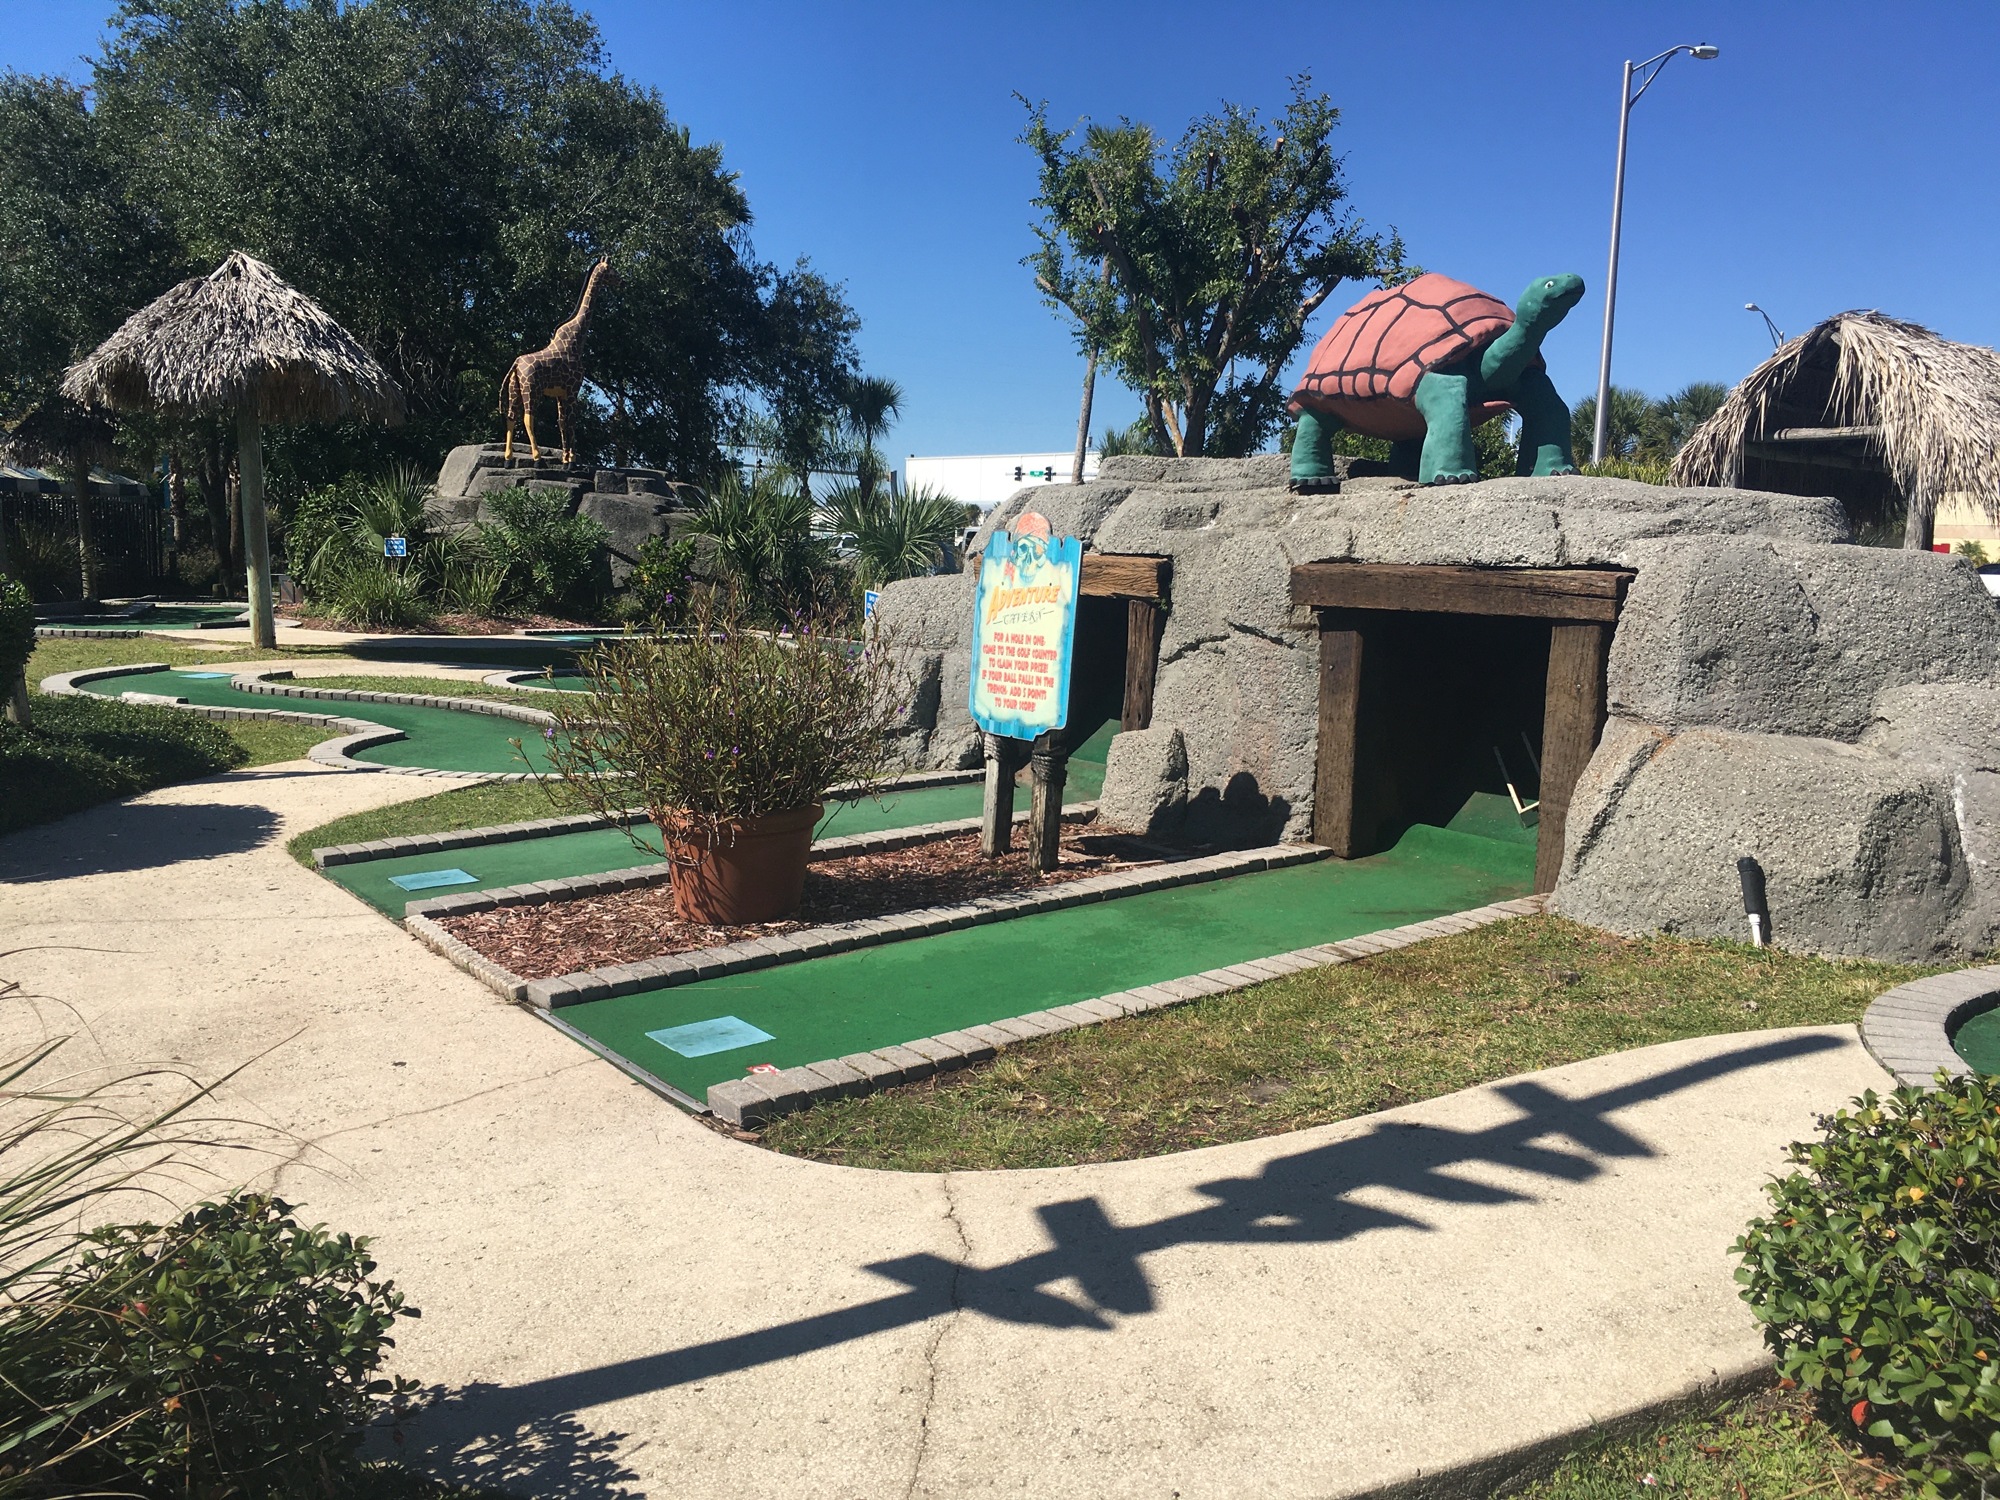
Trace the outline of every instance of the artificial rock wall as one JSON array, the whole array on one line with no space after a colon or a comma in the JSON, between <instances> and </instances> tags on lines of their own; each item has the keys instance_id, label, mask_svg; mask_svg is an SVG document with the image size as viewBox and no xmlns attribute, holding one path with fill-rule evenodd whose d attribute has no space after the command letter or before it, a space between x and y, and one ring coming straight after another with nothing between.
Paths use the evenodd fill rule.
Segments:
<instances>
[{"instance_id":1,"label":"artificial rock wall","mask_svg":"<svg viewBox=\"0 0 2000 1500\"><path fill-rule=\"evenodd\" d=\"M1614 566L1636 570L1608 664L1611 722L1572 799L1556 910L1616 930L1743 936L1735 858L1750 853L1765 866L1778 941L1800 949L1909 959L1990 949L2000 937L2000 618L1971 568L1956 558L1851 546L1837 501L1727 489L1677 489L1588 477L1509 479L1426 490L1389 478L1349 479L1341 495L1292 495L1281 456L1239 460L1107 459L1096 482L1028 488L992 515L988 527L1032 507L1097 551L1171 555L1175 564L1150 732L1115 738L1103 798L1107 818L1208 842L1309 838L1317 727L1316 630L1288 601L1289 568L1312 560L1525 567ZM979 741L966 709L973 572L892 584L878 612L907 652L919 684L906 749L914 766L976 765Z\"/></svg>"}]
</instances>

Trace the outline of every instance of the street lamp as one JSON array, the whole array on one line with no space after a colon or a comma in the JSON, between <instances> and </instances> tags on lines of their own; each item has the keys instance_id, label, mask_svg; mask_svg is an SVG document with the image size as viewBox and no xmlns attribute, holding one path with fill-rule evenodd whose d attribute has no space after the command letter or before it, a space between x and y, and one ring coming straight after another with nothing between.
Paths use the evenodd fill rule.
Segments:
<instances>
[{"instance_id":1,"label":"street lamp","mask_svg":"<svg viewBox=\"0 0 2000 1500\"><path fill-rule=\"evenodd\" d=\"M1719 55L1719 48L1710 44L1681 44L1635 65L1629 59L1624 66L1608 271L1606 283L1604 322L1593 441L1592 464L1603 462L1607 440L1610 373L1616 285L1619 255L1628 124L1631 109L1672 57L1683 51L1698 59L1711 60ZM1640 79L1636 92L1633 87L1635 75Z\"/></svg>"},{"instance_id":2,"label":"street lamp","mask_svg":"<svg viewBox=\"0 0 2000 1500\"><path fill-rule=\"evenodd\" d=\"M1745 310L1757 312L1762 318L1773 341L1774 350L1782 345L1784 341L1784 336L1774 323L1769 314L1754 302L1745 303Z\"/></svg>"}]
</instances>

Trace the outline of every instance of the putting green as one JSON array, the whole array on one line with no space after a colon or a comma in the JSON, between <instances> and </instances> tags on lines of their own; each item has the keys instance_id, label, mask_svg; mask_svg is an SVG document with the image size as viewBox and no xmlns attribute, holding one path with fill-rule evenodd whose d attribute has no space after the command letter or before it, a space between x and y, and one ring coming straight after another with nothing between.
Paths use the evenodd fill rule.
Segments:
<instances>
[{"instance_id":1,"label":"putting green","mask_svg":"<svg viewBox=\"0 0 2000 1500\"><path fill-rule=\"evenodd\" d=\"M672 988L637 993L562 1009L561 1020L697 1101L713 1083L742 1075L749 1064L795 1065L864 1051L1525 895L1533 887L1533 846L1418 824L1390 852L1352 861L1329 860L1075 907ZM681 1057L646 1033L732 1016L770 1035L771 1041L697 1057Z\"/></svg>"},{"instance_id":2,"label":"putting green","mask_svg":"<svg viewBox=\"0 0 2000 1500\"><path fill-rule=\"evenodd\" d=\"M1962 1024L1953 1038L1954 1049L1963 1060L1976 1071L1983 1074L2000 1074L2000 1006L1974 1016Z\"/></svg>"},{"instance_id":3,"label":"putting green","mask_svg":"<svg viewBox=\"0 0 2000 1500\"><path fill-rule=\"evenodd\" d=\"M133 633L158 630L198 630L203 624L237 620L244 615L245 605L161 605L142 615L130 618L107 618L51 619L41 622L58 629L114 633Z\"/></svg>"},{"instance_id":4,"label":"putting green","mask_svg":"<svg viewBox=\"0 0 2000 1500\"><path fill-rule=\"evenodd\" d=\"M305 700L246 694L231 687L229 673L209 674L195 668L125 674L86 682L85 690L111 698L129 690L184 698L202 705L263 707L355 717L403 731L406 738L361 752L354 758L380 764L460 772L517 772L548 769L538 725L463 710L329 698ZM526 762L511 741L519 739L527 753ZM410 691L421 692L422 683L412 680Z\"/></svg>"}]
</instances>

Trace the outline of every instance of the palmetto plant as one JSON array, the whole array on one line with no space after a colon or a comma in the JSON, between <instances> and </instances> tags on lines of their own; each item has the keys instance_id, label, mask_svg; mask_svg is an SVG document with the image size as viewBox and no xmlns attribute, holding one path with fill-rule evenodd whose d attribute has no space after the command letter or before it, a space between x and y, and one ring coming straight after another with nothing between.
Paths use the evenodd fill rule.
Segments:
<instances>
[{"instance_id":1,"label":"palmetto plant","mask_svg":"<svg viewBox=\"0 0 2000 1500\"><path fill-rule=\"evenodd\" d=\"M711 487L693 522L693 533L711 545L713 566L755 614L781 619L822 609L839 593L839 582L832 541L819 530L815 508L808 491L788 479L767 473L747 484L732 470Z\"/></svg>"},{"instance_id":2,"label":"palmetto plant","mask_svg":"<svg viewBox=\"0 0 2000 1500\"><path fill-rule=\"evenodd\" d=\"M904 393L897 382L887 377L859 376L850 381L844 400L844 423L857 443L854 461L857 486L863 495L872 497L884 471L882 457L876 447L899 414Z\"/></svg>"},{"instance_id":3,"label":"palmetto plant","mask_svg":"<svg viewBox=\"0 0 2000 1500\"><path fill-rule=\"evenodd\" d=\"M864 588L878 588L888 582L928 573L946 559L966 509L950 496L928 485L901 492L866 492L858 485L841 485L829 494L823 506L824 525L837 535L850 539L856 576Z\"/></svg>"}]
</instances>

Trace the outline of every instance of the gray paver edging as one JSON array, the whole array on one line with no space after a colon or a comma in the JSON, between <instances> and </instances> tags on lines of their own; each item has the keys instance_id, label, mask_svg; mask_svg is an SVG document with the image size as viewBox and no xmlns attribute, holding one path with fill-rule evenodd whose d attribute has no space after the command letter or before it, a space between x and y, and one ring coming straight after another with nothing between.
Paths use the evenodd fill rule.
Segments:
<instances>
[{"instance_id":1,"label":"gray paver edging","mask_svg":"<svg viewBox=\"0 0 2000 1500\"><path fill-rule=\"evenodd\" d=\"M346 845L320 847L311 852L316 868L323 868L367 860L509 842L609 826L593 814L579 814L437 834L413 835ZM934 785L979 779L979 773L944 772L917 774L891 782L880 789L884 794ZM979 826L977 818L920 826L924 838L937 836L940 831L958 831ZM822 841L815 849L839 847L848 852L841 837ZM1070 804L1065 813L1096 807L1094 803ZM525 779L525 774L506 773L501 779ZM870 846L881 849L898 847L894 842ZM854 835L845 839L870 838L876 835ZM835 793L848 789L843 785L831 789ZM1017 812L1017 822L1026 814ZM917 830L889 830L893 833Z\"/></svg>"},{"instance_id":2,"label":"gray paver edging","mask_svg":"<svg viewBox=\"0 0 2000 1500\"><path fill-rule=\"evenodd\" d=\"M529 981L487 960L494 973L479 975L502 993L516 999L516 986L526 983L519 997L537 1008L556 1009L637 991L663 988L1048 911L1271 868L1279 868L1328 858L1328 850L1313 845L1281 845L1156 865L1068 882L1043 890L977 898L971 902L806 928L795 932ZM437 917L575 896L574 882L551 881L408 904L403 924L413 935L458 961L437 939L449 939L455 949L465 947L436 924ZM667 880L665 864L577 879L610 881L609 889L623 889Z\"/></svg>"},{"instance_id":3,"label":"gray paver edging","mask_svg":"<svg viewBox=\"0 0 2000 1500\"><path fill-rule=\"evenodd\" d=\"M495 773L465 772L367 762L353 758L356 751L406 738L401 730L355 717L286 709L197 704L169 695L133 691L120 694L118 700L168 708L213 720L252 720L285 722L326 727L343 733L313 745L305 757L314 763L334 769L431 777L469 783L525 779L527 773ZM40 691L53 694L81 694L83 682L169 669L167 663L145 663L85 669L43 678ZM254 692L242 684L255 680L249 673L233 675L231 686Z\"/></svg>"},{"instance_id":4,"label":"gray paver edging","mask_svg":"<svg viewBox=\"0 0 2000 1500\"><path fill-rule=\"evenodd\" d=\"M1279 975L1335 965L1543 910L1544 897L1529 896L1435 919L1188 976L878 1050L723 1082L706 1091L709 1111L727 1123L748 1127L832 1098L855 1096L990 1059L1002 1048L1029 1039L1247 988Z\"/></svg>"},{"instance_id":5,"label":"gray paver edging","mask_svg":"<svg viewBox=\"0 0 2000 1500\"><path fill-rule=\"evenodd\" d=\"M1989 1007L2000 994L2000 965L1940 974L1895 987L1878 997L1865 1012L1860 1028L1862 1041L1869 1053L1905 1087L1931 1088L1940 1067L1951 1077L1965 1076L1972 1071L1952 1046L1951 1035L1961 1023Z\"/></svg>"}]
</instances>

